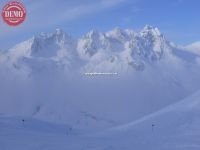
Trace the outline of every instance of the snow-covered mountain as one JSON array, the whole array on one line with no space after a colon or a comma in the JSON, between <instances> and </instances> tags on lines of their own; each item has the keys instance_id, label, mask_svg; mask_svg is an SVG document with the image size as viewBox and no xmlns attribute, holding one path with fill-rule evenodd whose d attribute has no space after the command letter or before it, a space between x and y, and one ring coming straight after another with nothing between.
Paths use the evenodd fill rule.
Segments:
<instances>
[{"instance_id":1,"label":"snow-covered mountain","mask_svg":"<svg viewBox=\"0 0 200 150\"><path fill-rule=\"evenodd\" d=\"M75 46L76 41L71 37L65 33L60 29L56 29L55 33L49 34L42 33L37 36L32 37L32 38L17 45L10 49L8 53L14 58L16 59L22 57L30 57L49 58L53 58L57 56L60 56L61 51L65 51L64 55L67 52L74 52Z\"/></svg>"},{"instance_id":2,"label":"snow-covered mountain","mask_svg":"<svg viewBox=\"0 0 200 150\"><path fill-rule=\"evenodd\" d=\"M78 46L78 50L81 58L85 58L89 59L89 63L86 66L87 69L92 70L103 70L107 71L111 70L120 71L124 70L126 71L131 69L138 70L143 70L146 63L157 61L166 55L170 55L171 47L168 42L158 29L151 26L145 26L143 30L139 33L137 33L132 30L128 29L124 30L117 28L113 29L113 30L106 33L100 33L96 31L91 31L85 36L79 40Z\"/></svg>"},{"instance_id":3,"label":"snow-covered mountain","mask_svg":"<svg viewBox=\"0 0 200 150\"><path fill-rule=\"evenodd\" d=\"M172 45L157 28L150 26L145 26L139 33L134 31L130 29L125 29L125 30L117 28L114 29L105 33L100 32L92 30L85 35L81 38L77 40L73 38L60 29L56 29L55 33L49 34L43 33L19 44L10 49L5 55L7 57L6 61L7 65L9 61L11 65L18 69L22 68L30 71L26 74L29 74L37 70L41 70L46 67L38 67L42 65L47 67L51 65L55 68L61 68L68 71L73 72L74 70L82 72L117 72L121 73L123 72L142 71L146 66L150 65L155 64L159 61L175 61L175 63L186 60L183 58L179 57L179 55L174 54L177 48ZM193 60L200 58L194 54L195 59ZM180 53L184 53L179 50L178 51Z\"/></svg>"},{"instance_id":4,"label":"snow-covered mountain","mask_svg":"<svg viewBox=\"0 0 200 150\"><path fill-rule=\"evenodd\" d=\"M145 26L140 32L136 32L130 29L122 29L116 28L105 33L92 30L79 39L75 39L60 29L51 34L43 33L25 41L0 54L0 89L1 93L0 106L0 113L14 115L30 117L48 121L67 124L74 127L93 130L110 127L135 120L146 115L176 102L200 88L200 75L199 64L200 56L189 51L186 51L168 41L164 35L157 28L150 26ZM94 76L90 76L84 73L101 73Z\"/></svg>"},{"instance_id":5,"label":"snow-covered mountain","mask_svg":"<svg viewBox=\"0 0 200 150\"><path fill-rule=\"evenodd\" d=\"M173 54L174 49L177 49L177 47L173 47L170 43L159 30L160 29L150 26L146 26L138 33L130 29L125 29L125 30L117 28L114 29L105 33L98 32L93 30L89 32L81 38L77 40L74 39L69 35L60 29L56 29L55 33L49 34L43 33L19 44L18 44L6 52L5 56L7 57L6 63L10 62L15 68L19 68L23 65L28 66L31 70L38 67L32 64L37 62L41 63L52 62L58 66L66 67L71 67L70 71L78 69L86 71L116 71L118 72L134 70L142 71L145 67L147 65L160 61L168 59L174 59L175 61L179 61L182 59Z\"/></svg>"}]
</instances>

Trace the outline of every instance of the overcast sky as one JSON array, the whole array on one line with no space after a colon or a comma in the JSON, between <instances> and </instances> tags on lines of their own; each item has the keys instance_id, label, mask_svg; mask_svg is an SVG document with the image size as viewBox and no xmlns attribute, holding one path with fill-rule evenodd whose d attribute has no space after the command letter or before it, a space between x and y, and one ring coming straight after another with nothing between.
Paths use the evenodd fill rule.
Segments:
<instances>
[{"instance_id":1,"label":"overcast sky","mask_svg":"<svg viewBox=\"0 0 200 150\"><path fill-rule=\"evenodd\" d=\"M95 29L101 31L106 31L116 27L137 29L141 29L145 24L156 26L166 35L168 39L177 43L178 44L188 44L195 41L200 41L200 0L21 0L27 8L27 17L25 22L19 26L15 27L11 27L7 25L0 18L0 49L6 49L11 47L15 44L36 35L41 32L54 32L55 28L60 28L75 37L79 37L92 29ZM1 8L9 1L7 0L1 0L0 3Z\"/></svg>"}]
</instances>

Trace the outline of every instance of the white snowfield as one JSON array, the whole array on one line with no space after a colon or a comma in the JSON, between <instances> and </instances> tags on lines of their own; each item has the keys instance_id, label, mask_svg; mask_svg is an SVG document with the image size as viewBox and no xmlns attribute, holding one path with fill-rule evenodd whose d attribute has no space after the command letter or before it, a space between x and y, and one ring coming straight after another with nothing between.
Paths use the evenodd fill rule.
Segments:
<instances>
[{"instance_id":1,"label":"white snowfield","mask_svg":"<svg viewBox=\"0 0 200 150\"><path fill-rule=\"evenodd\" d=\"M178 149L183 150L193 150L200 149L200 129L199 131L200 121L199 117L200 97L200 56L198 53L198 43L193 46L178 46L167 40L165 36L157 28L150 26L145 26L140 32L136 32L130 29L122 29L116 28L110 31L104 33L93 30L88 33L79 39L75 39L60 29L56 29L54 33L42 33L27 40L5 51L0 51L0 150L96 150L131 150L135 149L142 150L174 150Z\"/></svg>"},{"instance_id":2,"label":"white snowfield","mask_svg":"<svg viewBox=\"0 0 200 150\"><path fill-rule=\"evenodd\" d=\"M81 130L75 129L68 126L52 124L33 119L18 117L0 117L0 150L56 150L105 150L134 150L132 149L145 150L147 149L152 150L156 149L163 150L199 150L200 146L200 122L199 118L200 112L200 91L191 96L165 108L149 115L145 116L140 119L127 124L115 127L95 133L82 132Z\"/></svg>"}]
</instances>

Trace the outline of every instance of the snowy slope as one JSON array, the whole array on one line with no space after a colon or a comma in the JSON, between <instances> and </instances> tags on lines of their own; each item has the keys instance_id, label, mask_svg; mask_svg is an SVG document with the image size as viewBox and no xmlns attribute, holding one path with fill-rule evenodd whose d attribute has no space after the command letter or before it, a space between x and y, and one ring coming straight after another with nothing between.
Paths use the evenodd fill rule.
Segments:
<instances>
[{"instance_id":1,"label":"snowy slope","mask_svg":"<svg viewBox=\"0 0 200 150\"><path fill-rule=\"evenodd\" d=\"M81 150L129 150L135 149L144 150L148 149L153 150L153 149L166 150L198 150L200 147L200 122L199 117L200 113L199 109L200 103L199 96L200 98L200 90L194 94L184 99L161 110L146 116L140 119L124 125L119 126L99 132L82 132L82 130L68 126L57 125L39 121L38 120L19 117L0 117L0 149L5 150L14 149L19 150L23 150L27 149L32 150L54 150L58 149L62 150L66 149ZM23 124L22 119L26 119Z\"/></svg>"},{"instance_id":2,"label":"snowy slope","mask_svg":"<svg viewBox=\"0 0 200 150\"><path fill-rule=\"evenodd\" d=\"M200 91L182 100L159 111L146 116L140 119L124 125L117 127L111 129L104 132L101 136L108 136L120 140L114 143L121 143L117 147L124 145L128 149L135 148L143 150L144 149L154 149L185 150L187 149L196 150L200 148L200 121L199 117L200 111L199 112L200 101L199 99L200 95Z\"/></svg>"}]
</instances>

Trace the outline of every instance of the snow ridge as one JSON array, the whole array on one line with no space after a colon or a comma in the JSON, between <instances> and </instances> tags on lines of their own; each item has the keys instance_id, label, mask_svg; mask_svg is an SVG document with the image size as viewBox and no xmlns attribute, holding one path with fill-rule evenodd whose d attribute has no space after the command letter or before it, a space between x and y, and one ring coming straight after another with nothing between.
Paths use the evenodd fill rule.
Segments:
<instances>
[{"instance_id":1,"label":"snow ridge","mask_svg":"<svg viewBox=\"0 0 200 150\"><path fill-rule=\"evenodd\" d=\"M65 68L75 66L83 69L80 70L86 70L90 71L94 70L98 71L102 69L106 71L110 71L115 70L119 71L131 69L136 70L143 70L146 63L158 61L167 55L171 55L172 48L169 43L157 28L150 26L146 26L138 33L130 29L124 29L116 28L112 30L105 33L100 32L92 30L85 35L81 38L77 40L73 38L62 30L58 29L53 33L49 34L45 33L42 33L37 36L32 37L32 38L17 45L7 51L6 55L10 63L21 65L18 61L23 61L23 59L29 60L36 61L40 60L51 61L58 65L64 65ZM24 62L23 65L27 65Z\"/></svg>"}]
</instances>

